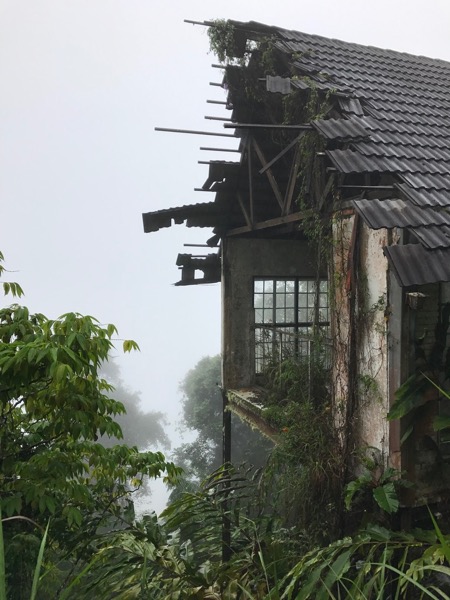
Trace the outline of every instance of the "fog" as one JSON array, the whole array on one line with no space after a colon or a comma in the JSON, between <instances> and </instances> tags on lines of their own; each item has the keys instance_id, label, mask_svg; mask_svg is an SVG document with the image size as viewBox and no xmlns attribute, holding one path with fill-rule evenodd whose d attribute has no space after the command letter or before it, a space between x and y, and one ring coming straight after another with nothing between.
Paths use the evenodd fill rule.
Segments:
<instances>
[{"instance_id":1,"label":"fog","mask_svg":"<svg viewBox=\"0 0 450 600\"><path fill-rule=\"evenodd\" d=\"M125 385L141 394L143 409L166 412L173 445L178 443L179 382L201 357L220 353L220 285L177 287L172 286L180 277L174 262L186 243L204 243L211 232L177 226L152 234L143 234L141 213L213 199L210 194L193 191L207 179L207 167L197 161L222 158L199 150L200 145L225 145L224 140L157 132L154 126L221 131L221 124L203 120L205 115L224 115L223 107L206 104L207 99L224 100L223 90L209 85L210 81L220 82L221 70L210 68L215 59L209 52L205 27L184 24L183 19L202 20L216 18L252 20L360 43L449 59L450 6L447 0L380 2L355 0L271 3L229 0L224 2L129 0L0 0L0 72L3 90L0 96L0 189L2 201L1 246L8 267L25 290L26 305L53 318L70 310L94 315L103 323L115 323L122 337L136 339L142 351L123 356L117 339L117 359Z\"/></svg>"}]
</instances>

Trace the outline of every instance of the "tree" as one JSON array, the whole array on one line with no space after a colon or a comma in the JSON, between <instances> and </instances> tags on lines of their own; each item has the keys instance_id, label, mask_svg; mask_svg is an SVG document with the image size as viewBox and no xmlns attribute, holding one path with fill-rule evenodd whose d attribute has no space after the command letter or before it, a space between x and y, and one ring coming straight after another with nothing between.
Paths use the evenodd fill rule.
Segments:
<instances>
[{"instance_id":1,"label":"tree","mask_svg":"<svg viewBox=\"0 0 450 600\"><path fill-rule=\"evenodd\" d=\"M157 411L142 411L140 393L130 390L121 377L120 370L115 360L110 360L102 365L102 375L114 388L114 397L124 405L126 411L116 416L115 420L120 425L123 437L122 441L128 445L138 447L141 451L156 447L161 447L165 449L170 448L170 441L164 429L165 419L164 413ZM119 441L113 437L102 437L102 442L106 447L110 447Z\"/></svg>"},{"instance_id":2,"label":"tree","mask_svg":"<svg viewBox=\"0 0 450 600\"><path fill-rule=\"evenodd\" d=\"M222 464L222 395L220 386L221 376L221 362L220 355L203 357L193 369L188 372L180 386L182 393L183 423L186 428L197 432L197 438L192 442L186 443L175 449L173 456L176 463L181 465L185 471L185 477L179 485L173 498L181 491L194 489L198 484ZM246 462L256 466L263 466L273 445L258 432L250 428L248 424L242 422L236 415L232 414L232 463L237 464Z\"/></svg>"},{"instance_id":3,"label":"tree","mask_svg":"<svg viewBox=\"0 0 450 600\"><path fill-rule=\"evenodd\" d=\"M141 486L144 476L158 477L164 474L173 479L180 471L159 452L139 452L137 448L119 444L107 449L99 441L100 436L122 437L121 429L114 417L124 413L124 404L110 397L114 387L98 374L113 347L113 337L118 334L114 325L103 326L93 317L70 312L54 320L39 314L33 314L24 306L14 305L0 309L0 466L1 512L7 519L19 514L42 526L52 517L51 535L62 552L77 549L77 556L85 554L90 542L100 526L110 527L120 519L126 519L127 510L132 509L132 493ZM11 520L5 530L7 542L24 534L28 521ZM21 295L22 291L17 284L5 283L3 291ZM11 591L16 589L17 569L10 572ZM123 341L124 352L138 347L134 341ZM0 254L0 274L4 270Z\"/></svg>"}]
</instances>

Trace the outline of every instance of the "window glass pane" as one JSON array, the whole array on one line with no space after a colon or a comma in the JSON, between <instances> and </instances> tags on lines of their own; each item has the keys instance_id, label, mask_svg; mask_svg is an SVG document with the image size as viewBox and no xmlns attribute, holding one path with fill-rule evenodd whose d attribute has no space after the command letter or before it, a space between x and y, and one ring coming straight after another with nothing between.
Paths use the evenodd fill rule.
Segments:
<instances>
[{"instance_id":1,"label":"window glass pane","mask_svg":"<svg viewBox=\"0 0 450 600\"><path fill-rule=\"evenodd\" d=\"M306 294L299 294L298 301L299 308L300 307L307 307L307 303L308 297Z\"/></svg>"},{"instance_id":2,"label":"window glass pane","mask_svg":"<svg viewBox=\"0 0 450 600\"><path fill-rule=\"evenodd\" d=\"M254 296L254 307L257 308L261 307L263 304L263 294L259 293L255 293Z\"/></svg>"},{"instance_id":3,"label":"window glass pane","mask_svg":"<svg viewBox=\"0 0 450 600\"><path fill-rule=\"evenodd\" d=\"M328 311L325 309L321 309L319 312L319 322L327 322L328 320Z\"/></svg>"},{"instance_id":4,"label":"window glass pane","mask_svg":"<svg viewBox=\"0 0 450 600\"><path fill-rule=\"evenodd\" d=\"M284 294L276 294L276 307L278 308L285 307L286 297Z\"/></svg>"},{"instance_id":5,"label":"window glass pane","mask_svg":"<svg viewBox=\"0 0 450 600\"><path fill-rule=\"evenodd\" d=\"M264 282L261 280L255 280L254 283L254 292L257 293L262 293L264 288Z\"/></svg>"},{"instance_id":6,"label":"window glass pane","mask_svg":"<svg viewBox=\"0 0 450 600\"><path fill-rule=\"evenodd\" d=\"M269 292L273 292L273 281L271 280L265 280L264 283L264 290L266 293Z\"/></svg>"},{"instance_id":7,"label":"window glass pane","mask_svg":"<svg viewBox=\"0 0 450 600\"><path fill-rule=\"evenodd\" d=\"M284 308L280 309L277 309L276 312L276 323L284 323L285 321L285 312Z\"/></svg>"},{"instance_id":8,"label":"window glass pane","mask_svg":"<svg viewBox=\"0 0 450 600\"><path fill-rule=\"evenodd\" d=\"M302 282L302 280L298 282L298 289L299 293L306 293L307 291L307 281L303 280Z\"/></svg>"},{"instance_id":9,"label":"window glass pane","mask_svg":"<svg viewBox=\"0 0 450 600\"><path fill-rule=\"evenodd\" d=\"M273 307L273 295L271 294L265 294L263 298L264 300L264 306L265 308L269 308Z\"/></svg>"},{"instance_id":10,"label":"window glass pane","mask_svg":"<svg viewBox=\"0 0 450 600\"><path fill-rule=\"evenodd\" d=\"M272 311L264 311L263 320L264 323L272 323L273 321L273 316Z\"/></svg>"},{"instance_id":11,"label":"window glass pane","mask_svg":"<svg viewBox=\"0 0 450 600\"><path fill-rule=\"evenodd\" d=\"M256 309L255 312L255 321L256 323L260 323L263 322L263 310L259 309Z\"/></svg>"},{"instance_id":12,"label":"window glass pane","mask_svg":"<svg viewBox=\"0 0 450 600\"><path fill-rule=\"evenodd\" d=\"M295 304L295 296L293 293L290 293L286 294L286 307L290 308L294 308Z\"/></svg>"},{"instance_id":13,"label":"window glass pane","mask_svg":"<svg viewBox=\"0 0 450 600\"><path fill-rule=\"evenodd\" d=\"M295 281L293 280L287 280L286 283L286 291L289 293L293 293L295 290Z\"/></svg>"},{"instance_id":14,"label":"window glass pane","mask_svg":"<svg viewBox=\"0 0 450 600\"><path fill-rule=\"evenodd\" d=\"M320 283L320 291L326 293L328 290L328 284L327 280L322 280Z\"/></svg>"},{"instance_id":15,"label":"window glass pane","mask_svg":"<svg viewBox=\"0 0 450 600\"><path fill-rule=\"evenodd\" d=\"M276 280L276 289L277 293L285 293L286 287L286 281L282 280L278 280L277 282Z\"/></svg>"},{"instance_id":16,"label":"window glass pane","mask_svg":"<svg viewBox=\"0 0 450 600\"><path fill-rule=\"evenodd\" d=\"M286 322L294 323L295 321L295 313L294 309L287 309L286 312Z\"/></svg>"},{"instance_id":17,"label":"window glass pane","mask_svg":"<svg viewBox=\"0 0 450 600\"><path fill-rule=\"evenodd\" d=\"M301 323L305 323L309 321L308 316L308 309L304 308L300 308L298 312L298 321Z\"/></svg>"}]
</instances>

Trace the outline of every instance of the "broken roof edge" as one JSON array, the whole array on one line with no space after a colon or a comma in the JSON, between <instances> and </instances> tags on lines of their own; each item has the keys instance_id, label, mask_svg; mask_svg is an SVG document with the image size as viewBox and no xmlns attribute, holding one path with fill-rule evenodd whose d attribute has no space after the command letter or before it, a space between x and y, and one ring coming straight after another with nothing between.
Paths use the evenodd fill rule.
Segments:
<instances>
[{"instance_id":1,"label":"broken roof edge","mask_svg":"<svg viewBox=\"0 0 450 600\"><path fill-rule=\"evenodd\" d=\"M181 224L184 222L196 217L206 219L214 216L217 211L217 206L214 201L211 202L194 204L192 205L186 205L153 211L142 214L144 233L150 233L155 232L161 229L171 227L173 219L174 224ZM210 227L214 227L216 223L210 224L192 224L187 226Z\"/></svg>"},{"instance_id":2,"label":"broken roof edge","mask_svg":"<svg viewBox=\"0 0 450 600\"><path fill-rule=\"evenodd\" d=\"M326 36L293 29L289 29L279 26L269 25L255 21L250 21L244 22L231 19L225 19L226 22L230 23L237 29L263 35L269 33L281 35L284 40L291 41L301 41L298 36L304 35L315 40L330 42L340 45L342 44L346 46L351 45L363 49L398 55L399 57L408 59L415 58L422 61L428 60L445 65L450 65L449 61L443 59L390 48L382 48L378 46L370 45ZM210 21L206 21L202 24L209 27L213 26L218 21L223 21L220 19Z\"/></svg>"}]
</instances>

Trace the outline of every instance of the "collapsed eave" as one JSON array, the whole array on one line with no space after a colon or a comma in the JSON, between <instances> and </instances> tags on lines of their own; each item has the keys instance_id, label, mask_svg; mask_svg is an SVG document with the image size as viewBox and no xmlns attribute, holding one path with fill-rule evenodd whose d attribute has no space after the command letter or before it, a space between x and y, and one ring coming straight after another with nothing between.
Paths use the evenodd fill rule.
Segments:
<instances>
[{"instance_id":1,"label":"collapsed eave","mask_svg":"<svg viewBox=\"0 0 450 600\"><path fill-rule=\"evenodd\" d=\"M228 409L235 414L241 419L249 424L252 428L257 429L263 435L276 444L279 440L279 431L269 424L264 415L264 406L263 402L266 392L261 388L253 387L255 388L231 389L227 390L228 405Z\"/></svg>"}]
</instances>

